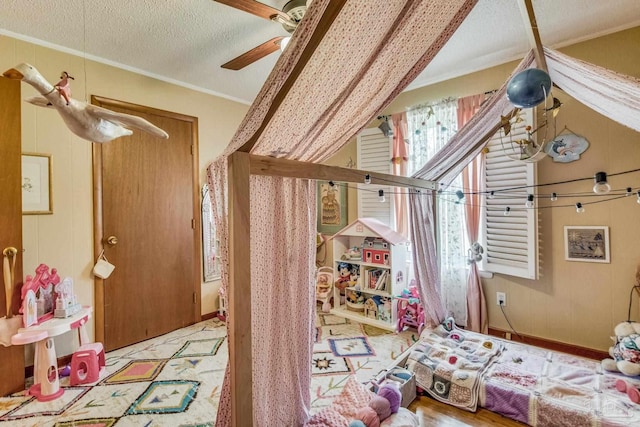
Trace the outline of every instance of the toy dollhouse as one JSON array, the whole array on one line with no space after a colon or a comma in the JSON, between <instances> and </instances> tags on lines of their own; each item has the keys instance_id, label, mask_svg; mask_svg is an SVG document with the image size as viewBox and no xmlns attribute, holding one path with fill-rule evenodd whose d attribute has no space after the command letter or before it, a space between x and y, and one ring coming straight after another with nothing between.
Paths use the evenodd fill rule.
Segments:
<instances>
[{"instance_id":1,"label":"toy dollhouse","mask_svg":"<svg viewBox=\"0 0 640 427\"><path fill-rule=\"evenodd\" d=\"M375 218L359 218L331 237L333 245L334 263L338 278L334 287L334 306L330 313L394 332L397 326L397 307L392 301L394 295L399 295L406 287L408 274L411 270L408 265L408 240ZM344 279L339 283L341 272L344 271ZM344 296L340 298L342 291Z\"/></svg>"}]
</instances>

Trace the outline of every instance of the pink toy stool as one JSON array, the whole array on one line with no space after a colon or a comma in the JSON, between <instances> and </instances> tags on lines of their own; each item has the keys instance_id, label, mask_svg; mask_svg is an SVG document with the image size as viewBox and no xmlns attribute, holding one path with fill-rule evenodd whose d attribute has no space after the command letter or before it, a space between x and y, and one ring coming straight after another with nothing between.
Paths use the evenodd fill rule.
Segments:
<instances>
[{"instance_id":1,"label":"pink toy stool","mask_svg":"<svg viewBox=\"0 0 640 427\"><path fill-rule=\"evenodd\" d=\"M97 342L83 345L78 348L74 353L72 357L71 363L70 386L92 383L98 381L101 369L105 367L105 356L102 343Z\"/></svg>"}]
</instances>

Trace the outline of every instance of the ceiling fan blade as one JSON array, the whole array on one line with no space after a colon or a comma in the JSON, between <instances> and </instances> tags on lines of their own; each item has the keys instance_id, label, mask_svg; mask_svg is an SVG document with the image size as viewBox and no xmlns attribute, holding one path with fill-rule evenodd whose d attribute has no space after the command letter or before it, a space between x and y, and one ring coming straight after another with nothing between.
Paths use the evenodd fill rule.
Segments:
<instances>
[{"instance_id":1,"label":"ceiling fan blade","mask_svg":"<svg viewBox=\"0 0 640 427\"><path fill-rule=\"evenodd\" d=\"M213 0L215 1L237 9L246 12L253 14L257 16L265 19L270 20L273 15L283 15L284 17L288 17L283 12L270 6L264 4L253 0Z\"/></svg>"},{"instance_id":2,"label":"ceiling fan blade","mask_svg":"<svg viewBox=\"0 0 640 427\"><path fill-rule=\"evenodd\" d=\"M274 52L280 48L280 42L284 37L280 36L272 39L250 50L226 63L221 66L223 68L233 70L239 70L264 57Z\"/></svg>"}]
</instances>

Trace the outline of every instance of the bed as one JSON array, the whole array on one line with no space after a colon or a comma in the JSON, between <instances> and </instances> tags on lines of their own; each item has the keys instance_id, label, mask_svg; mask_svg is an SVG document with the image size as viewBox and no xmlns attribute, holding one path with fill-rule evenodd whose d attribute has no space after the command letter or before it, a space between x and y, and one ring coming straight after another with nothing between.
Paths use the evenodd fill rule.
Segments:
<instances>
[{"instance_id":1,"label":"bed","mask_svg":"<svg viewBox=\"0 0 640 427\"><path fill-rule=\"evenodd\" d=\"M507 417L532 426L621 426L640 425L640 406L631 402L626 394L616 390L615 383L620 377L640 388L640 379L624 377L619 374L603 371L598 361L578 357L500 339L459 329L450 318L437 327L424 330L407 358L406 367L415 373L417 385L433 398L465 410L474 411L480 406Z\"/></svg>"}]
</instances>

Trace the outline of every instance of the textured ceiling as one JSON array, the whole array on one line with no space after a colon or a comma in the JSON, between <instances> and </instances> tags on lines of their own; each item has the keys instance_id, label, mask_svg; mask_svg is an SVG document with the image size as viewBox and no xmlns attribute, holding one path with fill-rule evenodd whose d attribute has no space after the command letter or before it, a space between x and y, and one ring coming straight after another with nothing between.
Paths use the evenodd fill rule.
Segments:
<instances>
[{"instance_id":1,"label":"textured ceiling","mask_svg":"<svg viewBox=\"0 0 640 427\"><path fill-rule=\"evenodd\" d=\"M63 50L207 92L250 103L256 95L279 56L277 52L239 71L224 70L220 65L271 38L289 35L280 25L208 0L1 0L0 5L0 33ZM444 80L522 57L530 47L518 0L479 0L478 4L450 41L421 75L410 85L409 89ZM640 25L640 0L532 0L543 44L552 47L558 47ZM263 0L265 4L281 9L287 0ZM4 64L5 68L16 64Z\"/></svg>"}]
</instances>

